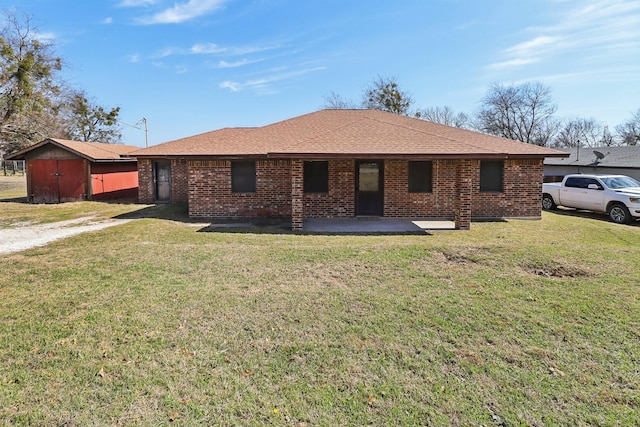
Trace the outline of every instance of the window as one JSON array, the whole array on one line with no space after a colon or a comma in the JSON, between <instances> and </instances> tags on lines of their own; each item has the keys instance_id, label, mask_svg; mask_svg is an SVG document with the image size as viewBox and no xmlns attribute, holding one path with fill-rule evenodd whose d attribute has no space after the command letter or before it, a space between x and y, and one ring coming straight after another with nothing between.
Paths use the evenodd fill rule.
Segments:
<instances>
[{"instance_id":1,"label":"window","mask_svg":"<svg viewBox=\"0 0 640 427\"><path fill-rule=\"evenodd\" d=\"M324 193L328 192L328 161L305 161L303 174L304 184L304 193Z\"/></svg>"},{"instance_id":2,"label":"window","mask_svg":"<svg viewBox=\"0 0 640 427\"><path fill-rule=\"evenodd\" d=\"M572 177L567 179L565 183L565 187L578 188L584 188L583 179L584 178L578 177Z\"/></svg>"},{"instance_id":3,"label":"window","mask_svg":"<svg viewBox=\"0 0 640 427\"><path fill-rule=\"evenodd\" d=\"M432 161L409 161L408 168L408 191L411 193L417 193L432 192Z\"/></svg>"},{"instance_id":4,"label":"window","mask_svg":"<svg viewBox=\"0 0 640 427\"><path fill-rule=\"evenodd\" d=\"M256 168L255 161L235 161L231 163L232 187L232 192L237 193L250 193L256 191Z\"/></svg>"},{"instance_id":5,"label":"window","mask_svg":"<svg viewBox=\"0 0 640 427\"><path fill-rule=\"evenodd\" d=\"M502 192L503 188L503 161L480 161L480 192Z\"/></svg>"},{"instance_id":6,"label":"window","mask_svg":"<svg viewBox=\"0 0 640 427\"><path fill-rule=\"evenodd\" d=\"M565 187L585 189L588 189L590 184L594 184L599 188L597 189L602 189L602 187L598 181L594 178L580 177L569 177L565 183Z\"/></svg>"}]
</instances>

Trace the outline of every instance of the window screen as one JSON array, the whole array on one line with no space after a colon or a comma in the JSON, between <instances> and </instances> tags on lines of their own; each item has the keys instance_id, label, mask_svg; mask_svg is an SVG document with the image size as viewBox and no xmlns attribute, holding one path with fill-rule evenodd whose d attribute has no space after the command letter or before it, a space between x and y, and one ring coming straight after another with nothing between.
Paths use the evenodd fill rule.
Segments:
<instances>
[{"instance_id":1,"label":"window screen","mask_svg":"<svg viewBox=\"0 0 640 427\"><path fill-rule=\"evenodd\" d=\"M232 192L236 193L249 192L256 192L256 170L255 161L235 161L231 163L232 185Z\"/></svg>"},{"instance_id":2,"label":"window screen","mask_svg":"<svg viewBox=\"0 0 640 427\"><path fill-rule=\"evenodd\" d=\"M324 193L328 192L328 161L304 161L304 193Z\"/></svg>"},{"instance_id":3,"label":"window screen","mask_svg":"<svg viewBox=\"0 0 640 427\"><path fill-rule=\"evenodd\" d=\"M481 161L480 166L480 192L502 192L503 188L503 161Z\"/></svg>"},{"instance_id":4,"label":"window screen","mask_svg":"<svg viewBox=\"0 0 640 427\"><path fill-rule=\"evenodd\" d=\"M411 193L432 192L432 161L410 161L408 168L408 191Z\"/></svg>"}]
</instances>

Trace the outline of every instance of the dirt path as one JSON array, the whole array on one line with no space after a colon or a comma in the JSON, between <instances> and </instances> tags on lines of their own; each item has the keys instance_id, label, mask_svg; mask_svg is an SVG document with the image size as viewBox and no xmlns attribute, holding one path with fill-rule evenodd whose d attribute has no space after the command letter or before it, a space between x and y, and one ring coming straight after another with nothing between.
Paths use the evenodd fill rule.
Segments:
<instances>
[{"instance_id":1,"label":"dirt path","mask_svg":"<svg viewBox=\"0 0 640 427\"><path fill-rule=\"evenodd\" d=\"M99 230L131 221L130 219L114 219L95 221L95 216L89 216L76 219L52 223L32 225L33 224L17 224L7 228L0 228L0 254L5 254L20 251L39 246L44 246L50 242L86 232Z\"/></svg>"}]
</instances>

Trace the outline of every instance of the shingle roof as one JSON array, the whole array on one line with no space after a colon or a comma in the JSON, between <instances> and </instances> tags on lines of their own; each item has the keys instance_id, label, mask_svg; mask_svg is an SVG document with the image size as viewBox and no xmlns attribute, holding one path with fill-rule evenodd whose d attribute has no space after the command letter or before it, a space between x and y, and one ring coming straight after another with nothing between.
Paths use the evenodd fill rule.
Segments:
<instances>
[{"instance_id":1,"label":"shingle roof","mask_svg":"<svg viewBox=\"0 0 640 427\"><path fill-rule=\"evenodd\" d=\"M142 156L143 154L149 156L177 156L212 155L230 155L234 147L228 140L234 137L239 138L245 133L252 131L257 128L225 128L221 129L183 138L149 147L150 148L140 149L130 154L134 156ZM254 146L240 147L236 142L235 149L243 154L264 154L262 150L258 149Z\"/></svg>"},{"instance_id":2,"label":"shingle roof","mask_svg":"<svg viewBox=\"0 0 640 427\"><path fill-rule=\"evenodd\" d=\"M92 142L86 142L49 138L10 155L6 159L24 159L26 154L47 144L52 144L67 150L79 156L89 160L98 162L103 161L131 161L136 159L127 158L131 152L139 150L139 147L117 144L112 144Z\"/></svg>"},{"instance_id":3,"label":"shingle roof","mask_svg":"<svg viewBox=\"0 0 640 427\"><path fill-rule=\"evenodd\" d=\"M414 156L499 158L514 157L546 157L567 155L559 151L403 116L375 110L322 110L257 128L227 128L169 142L131 153L131 155L140 157L151 156L261 156L277 158L306 157L410 157Z\"/></svg>"},{"instance_id":4,"label":"shingle roof","mask_svg":"<svg viewBox=\"0 0 640 427\"><path fill-rule=\"evenodd\" d=\"M546 159L544 165L594 166L618 168L635 168L640 169L640 146L622 146L620 147L582 147L578 150L577 148L563 148L561 150L569 154L569 157L561 158ZM605 158L599 159L594 152L595 150L604 155Z\"/></svg>"}]
</instances>

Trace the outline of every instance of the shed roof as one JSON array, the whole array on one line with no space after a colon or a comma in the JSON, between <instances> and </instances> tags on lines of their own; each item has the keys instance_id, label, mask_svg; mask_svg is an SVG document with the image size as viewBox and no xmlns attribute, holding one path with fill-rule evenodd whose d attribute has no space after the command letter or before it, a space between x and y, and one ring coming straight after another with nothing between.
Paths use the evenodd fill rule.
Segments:
<instances>
[{"instance_id":1,"label":"shed roof","mask_svg":"<svg viewBox=\"0 0 640 427\"><path fill-rule=\"evenodd\" d=\"M139 147L117 144L112 144L92 142L75 141L62 139L48 138L8 156L7 159L25 159L28 154L33 151L48 144L54 145L94 162L134 161L137 159L127 156L134 151L139 150Z\"/></svg>"},{"instance_id":2,"label":"shed roof","mask_svg":"<svg viewBox=\"0 0 640 427\"><path fill-rule=\"evenodd\" d=\"M322 110L257 128L228 128L176 140L130 153L130 155L140 157L171 156L258 156L276 158L391 157L417 157L422 156L446 158L472 157L477 158L541 157L566 156L564 152L497 137L377 110Z\"/></svg>"},{"instance_id":3,"label":"shed roof","mask_svg":"<svg viewBox=\"0 0 640 427\"><path fill-rule=\"evenodd\" d=\"M544 165L565 166L593 166L617 168L625 168L640 169L640 146L621 146L619 147L590 147L570 148L564 148L560 149L568 154L568 157L562 158L550 158L545 160ZM604 156L602 159L597 158L596 151Z\"/></svg>"}]
</instances>

